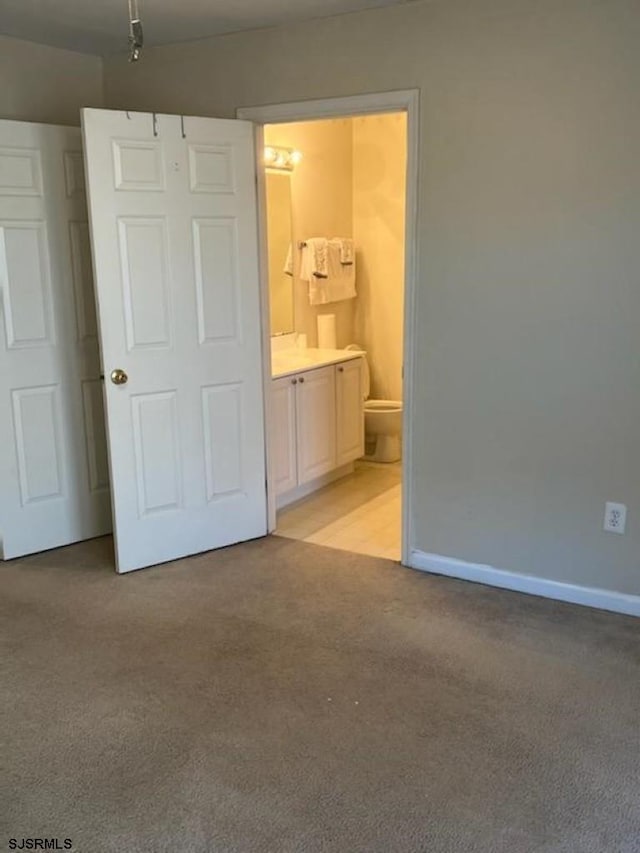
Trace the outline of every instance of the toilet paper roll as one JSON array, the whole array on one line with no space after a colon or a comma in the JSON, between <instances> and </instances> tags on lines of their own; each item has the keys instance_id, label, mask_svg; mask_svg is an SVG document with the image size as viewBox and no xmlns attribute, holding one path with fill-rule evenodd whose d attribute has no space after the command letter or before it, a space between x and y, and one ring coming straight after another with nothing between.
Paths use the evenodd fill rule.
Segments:
<instances>
[{"instance_id":1,"label":"toilet paper roll","mask_svg":"<svg viewBox=\"0 0 640 853\"><path fill-rule=\"evenodd\" d=\"M337 349L336 332L336 318L335 314L322 314L317 316L318 342L319 349Z\"/></svg>"}]
</instances>

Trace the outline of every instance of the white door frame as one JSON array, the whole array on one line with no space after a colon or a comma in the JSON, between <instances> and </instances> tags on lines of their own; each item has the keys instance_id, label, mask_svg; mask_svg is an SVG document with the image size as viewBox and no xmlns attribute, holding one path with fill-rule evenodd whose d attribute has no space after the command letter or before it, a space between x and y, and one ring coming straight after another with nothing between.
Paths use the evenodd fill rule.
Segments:
<instances>
[{"instance_id":1,"label":"white door frame","mask_svg":"<svg viewBox=\"0 0 640 853\"><path fill-rule=\"evenodd\" d=\"M264 125L395 112L407 112L407 160L406 193L404 318L403 343L403 418L402 543L401 560L404 565L408 565L414 539L412 527L413 511L413 436L415 372L415 307L418 276L417 232L419 165L419 89L410 89L380 93L238 108L236 118L253 121L256 125L256 146L258 185L258 217L260 233L260 256L262 303L263 359L265 398L265 443L267 463L268 530L275 530L276 518L275 490L271 486L272 463L268 438L269 423L271 370L269 302L266 228L266 194L262 154L264 147Z\"/></svg>"}]
</instances>

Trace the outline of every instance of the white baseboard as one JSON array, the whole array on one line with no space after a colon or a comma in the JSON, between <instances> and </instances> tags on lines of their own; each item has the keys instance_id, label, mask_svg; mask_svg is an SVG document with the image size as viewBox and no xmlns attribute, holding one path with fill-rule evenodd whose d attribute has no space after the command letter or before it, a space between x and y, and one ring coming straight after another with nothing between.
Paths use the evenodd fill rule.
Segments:
<instances>
[{"instance_id":1,"label":"white baseboard","mask_svg":"<svg viewBox=\"0 0 640 853\"><path fill-rule=\"evenodd\" d=\"M432 554L413 549L410 553L409 566L414 569L529 594L615 612L640 617L640 596L603 589L577 585L501 570L488 565L471 563L453 558Z\"/></svg>"}]
</instances>

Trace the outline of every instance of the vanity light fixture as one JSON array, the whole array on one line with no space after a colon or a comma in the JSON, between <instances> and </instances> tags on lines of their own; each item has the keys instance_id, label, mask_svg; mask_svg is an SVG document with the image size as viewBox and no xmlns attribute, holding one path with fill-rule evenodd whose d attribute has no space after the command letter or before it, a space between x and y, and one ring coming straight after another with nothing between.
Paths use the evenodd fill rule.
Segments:
<instances>
[{"instance_id":1,"label":"vanity light fixture","mask_svg":"<svg viewBox=\"0 0 640 853\"><path fill-rule=\"evenodd\" d=\"M270 170L283 171L292 172L297 164L302 160L302 153L296 150L284 147L276 146L267 146L264 151L264 159L265 167Z\"/></svg>"}]
</instances>

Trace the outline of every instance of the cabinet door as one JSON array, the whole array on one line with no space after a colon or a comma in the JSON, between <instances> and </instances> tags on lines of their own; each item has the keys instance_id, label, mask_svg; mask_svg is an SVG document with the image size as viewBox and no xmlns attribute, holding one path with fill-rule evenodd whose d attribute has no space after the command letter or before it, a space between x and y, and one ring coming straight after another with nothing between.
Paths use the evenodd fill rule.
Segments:
<instances>
[{"instance_id":1,"label":"cabinet door","mask_svg":"<svg viewBox=\"0 0 640 853\"><path fill-rule=\"evenodd\" d=\"M362 387L362 374L361 357L336 365L335 370L336 379L337 435L337 466L344 465L364 455L364 413Z\"/></svg>"},{"instance_id":2,"label":"cabinet door","mask_svg":"<svg viewBox=\"0 0 640 853\"><path fill-rule=\"evenodd\" d=\"M293 377L284 377L272 381L271 434L272 472L275 494L279 495L296 487L297 483L296 434L296 393L297 379Z\"/></svg>"},{"instance_id":3,"label":"cabinet door","mask_svg":"<svg viewBox=\"0 0 640 853\"><path fill-rule=\"evenodd\" d=\"M302 485L336 468L336 419L335 396L335 373L333 365L299 375L296 390L296 418L298 454L298 483Z\"/></svg>"}]
</instances>

